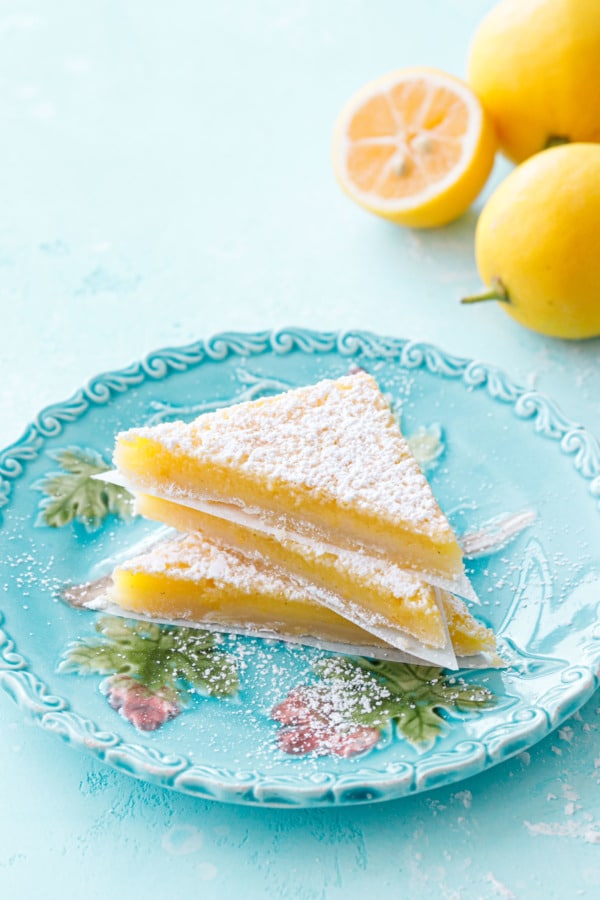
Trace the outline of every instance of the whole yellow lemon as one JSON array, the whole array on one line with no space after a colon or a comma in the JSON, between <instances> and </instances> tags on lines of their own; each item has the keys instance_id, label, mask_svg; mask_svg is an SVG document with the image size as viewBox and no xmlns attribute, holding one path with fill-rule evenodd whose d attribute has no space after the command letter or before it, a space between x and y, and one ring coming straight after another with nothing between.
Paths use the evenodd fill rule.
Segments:
<instances>
[{"instance_id":1,"label":"whole yellow lemon","mask_svg":"<svg viewBox=\"0 0 600 900\"><path fill-rule=\"evenodd\" d=\"M520 323L543 334L568 339L578 339L600 336L600 144L580 143L556 147L535 155L513 170L491 195L478 220L475 236L475 251L479 273L489 289L479 295L463 298L463 302L491 299L499 300L503 309Z\"/></svg>"},{"instance_id":2,"label":"whole yellow lemon","mask_svg":"<svg viewBox=\"0 0 600 900\"><path fill-rule=\"evenodd\" d=\"M503 0L482 21L472 41L469 60L469 82L479 97L495 124L501 149L513 161L518 162L556 143L600 141L600 0Z\"/></svg>"}]
</instances>

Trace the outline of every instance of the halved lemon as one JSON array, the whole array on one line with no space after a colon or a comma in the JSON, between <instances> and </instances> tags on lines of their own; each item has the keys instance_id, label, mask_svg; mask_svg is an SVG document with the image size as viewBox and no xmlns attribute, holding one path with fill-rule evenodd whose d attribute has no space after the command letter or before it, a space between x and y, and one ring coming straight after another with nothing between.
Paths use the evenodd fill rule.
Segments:
<instances>
[{"instance_id":1,"label":"halved lemon","mask_svg":"<svg viewBox=\"0 0 600 900\"><path fill-rule=\"evenodd\" d=\"M437 227L455 219L467 209L483 188L492 168L497 147L495 132L480 102L468 85L451 75L431 68L412 67L393 72L363 87L343 109L336 124L334 135L334 167L340 185L352 199L373 213L409 227Z\"/></svg>"}]
</instances>

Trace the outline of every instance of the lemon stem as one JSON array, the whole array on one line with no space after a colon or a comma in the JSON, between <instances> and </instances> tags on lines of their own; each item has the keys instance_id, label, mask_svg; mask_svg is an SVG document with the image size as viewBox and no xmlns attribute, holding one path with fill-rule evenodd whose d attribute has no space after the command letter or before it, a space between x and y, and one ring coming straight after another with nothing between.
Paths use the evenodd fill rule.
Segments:
<instances>
[{"instance_id":1,"label":"lemon stem","mask_svg":"<svg viewBox=\"0 0 600 900\"><path fill-rule=\"evenodd\" d=\"M549 149L553 147L564 145L570 143L570 137L563 135L549 135L543 148L541 149Z\"/></svg>"},{"instance_id":2,"label":"lemon stem","mask_svg":"<svg viewBox=\"0 0 600 900\"><path fill-rule=\"evenodd\" d=\"M500 278L495 276L491 280L490 288L479 293L461 298L461 303L474 303L492 300L503 302L510 303L510 297L508 291Z\"/></svg>"}]
</instances>

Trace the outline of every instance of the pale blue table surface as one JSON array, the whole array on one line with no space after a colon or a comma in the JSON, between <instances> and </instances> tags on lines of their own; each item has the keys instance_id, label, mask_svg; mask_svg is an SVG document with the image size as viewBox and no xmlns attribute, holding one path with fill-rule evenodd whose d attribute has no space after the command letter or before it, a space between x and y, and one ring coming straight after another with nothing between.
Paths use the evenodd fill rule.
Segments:
<instances>
[{"instance_id":1,"label":"pale blue table surface","mask_svg":"<svg viewBox=\"0 0 600 900\"><path fill-rule=\"evenodd\" d=\"M64 399L94 374L125 365L159 346L184 343L227 329L254 331L288 324L328 330L356 327L434 342L447 351L498 365L516 380L551 394L568 415L600 436L600 341L566 344L525 331L494 306L460 308L457 298L479 286L473 255L473 232L480 204L510 167L501 160L476 207L451 227L430 233L404 231L365 214L341 194L331 173L330 136L336 112L352 92L370 78L407 64L430 64L464 76L470 35L492 0L372 0L260 0L256 3L141 0L3 0L0 11L0 447L11 443L43 405ZM0 694L0 898L126 897L360 898L377 891L390 896L440 899L600 897L600 698L596 694L573 719L528 752L457 785L386 804L330 810L276 810L210 804L128 779L34 727L6 695Z\"/></svg>"}]
</instances>

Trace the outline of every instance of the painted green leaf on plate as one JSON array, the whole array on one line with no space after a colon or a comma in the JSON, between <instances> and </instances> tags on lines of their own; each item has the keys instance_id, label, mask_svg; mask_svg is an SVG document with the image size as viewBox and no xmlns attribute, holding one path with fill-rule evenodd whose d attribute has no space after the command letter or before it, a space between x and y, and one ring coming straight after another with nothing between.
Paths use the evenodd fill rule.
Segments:
<instances>
[{"instance_id":1,"label":"painted green leaf on plate","mask_svg":"<svg viewBox=\"0 0 600 900\"><path fill-rule=\"evenodd\" d=\"M110 467L98 452L88 448L68 447L50 454L60 467L59 471L51 472L32 486L45 495L39 505L38 524L54 527L62 527L74 521L82 523L88 531L96 530L110 514L126 520L131 518L133 510L132 498L127 489L93 477L108 471Z\"/></svg>"}]
</instances>

